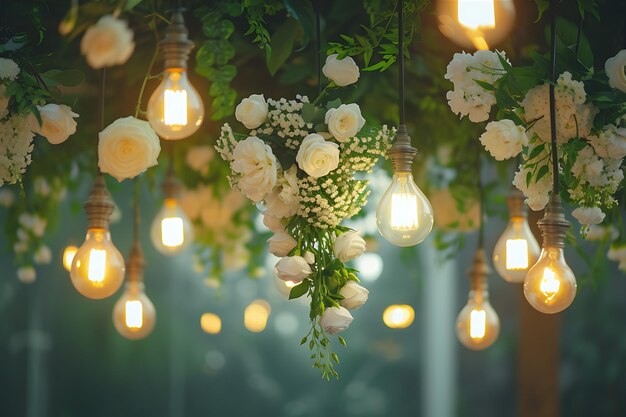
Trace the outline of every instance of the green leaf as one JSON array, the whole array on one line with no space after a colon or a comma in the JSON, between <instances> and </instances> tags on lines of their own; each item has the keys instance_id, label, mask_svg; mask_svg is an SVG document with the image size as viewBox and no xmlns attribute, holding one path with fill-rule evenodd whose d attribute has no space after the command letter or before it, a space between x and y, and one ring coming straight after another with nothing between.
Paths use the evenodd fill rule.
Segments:
<instances>
[{"instance_id":1,"label":"green leaf","mask_svg":"<svg viewBox=\"0 0 626 417\"><path fill-rule=\"evenodd\" d=\"M492 84L482 81L478 80L474 80L477 84L483 88L488 91L494 91L497 89Z\"/></svg>"},{"instance_id":2,"label":"green leaf","mask_svg":"<svg viewBox=\"0 0 626 417\"><path fill-rule=\"evenodd\" d=\"M339 364L339 359L337 355L333 352L332 354L331 352L331 356L334 361L338 364Z\"/></svg>"},{"instance_id":3,"label":"green leaf","mask_svg":"<svg viewBox=\"0 0 626 417\"><path fill-rule=\"evenodd\" d=\"M544 165L540 167L537 173L536 179L536 183L537 182L543 178L548 172L548 165Z\"/></svg>"},{"instance_id":4,"label":"green leaf","mask_svg":"<svg viewBox=\"0 0 626 417\"><path fill-rule=\"evenodd\" d=\"M530 153L528 157L528 161L530 162L537 157L543 152L544 148L544 146L542 145L540 146L536 146Z\"/></svg>"},{"instance_id":5,"label":"green leaf","mask_svg":"<svg viewBox=\"0 0 626 417\"><path fill-rule=\"evenodd\" d=\"M306 343L307 342L307 338L306 336L302 338L300 342L300 345L302 345Z\"/></svg>"},{"instance_id":6,"label":"green leaf","mask_svg":"<svg viewBox=\"0 0 626 417\"><path fill-rule=\"evenodd\" d=\"M71 87L76 86L82 83L84 79L84 75L81 71L77 70L59 70L55 69L44 72L40 75L49 86L53 86L59 84L67 87Z\"/></svg>"},{"instance_id":7,"label":"green leaf","mask_svg":"<svg viewBox=\"0 0 626 417\"><path fill-rule=\"evenodd\" d=\"M310 0L283 0L283 3L289 14L292 17L298 22L303 31L304 36L302 38L300 44L300 51L308 45L309 41L315 37L316 18L313 6Z\"/></svg>"},{"instance_id":8,"label":"green leaf","mask_svg":"<svg viewBox=\"0 0 626 417\"><path fill-rule=\"evenodd\" d=\"M339 98L336 99L331 101L327 103L326 108L328 110L338 108L342 103L341 99Z\"/></svg>"},{"instance_id":9,"label":"green leaf","mask_svg":"<svg viewBox=\"0 0 626 417\"><path fill-rule=\"evenodd\" d=\"M325 113L324 110L318 107L311 103L304 103L302 109L302 116L303 120L307 123L311 123L315 124L323 122Z\"/></svg>"},{"instance_id":10,"label":"green leaf","mask_svg":"<svg viewBox=\"0 0 626 417\"><path fill-rule=\"evenodd\" d=\"M309 289L310 285L310 281L306 278L303 282L298 285L294 286L291 290L289 294L289 299L296 299L306 294Z\"/></svg>"},{"instance_id":11,"label":"green leaf","mask_svg":"<svg viewBox=\"0 0 626 417\"><path fill-rule=\"evenodd\" d=\"M267 67L271 75L275 75L279 68L284 64L291 54L293 50L294 39L299 29L298 23L296 20L289 18L273 33L270 41L271 51L267 56Z\"/></svg>"},{"instance_id":12,"label":"green leaf","mask_svg":"<svg viewBox=\"0 0 626 417\"><path fill-rule=\"evenodd\" d=\"M338 336L339 343L345 347L347 346L346 342L344 338L340 336Z\"/></svg>"}]
</instances>

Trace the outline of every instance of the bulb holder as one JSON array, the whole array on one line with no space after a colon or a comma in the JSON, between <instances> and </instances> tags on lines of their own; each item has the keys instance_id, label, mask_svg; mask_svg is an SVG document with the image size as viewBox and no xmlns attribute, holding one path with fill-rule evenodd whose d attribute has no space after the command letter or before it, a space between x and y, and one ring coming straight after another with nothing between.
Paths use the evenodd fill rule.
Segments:
<instances>
[{"instance_id":1,"label":"bulb holder","mask_svg":"<svg viewBox=\"0 0 626 417\"><path fill-rule=\"evenodd\" d=\"M145 260L143 252L140 243L136 240L133 245L129 254L127 264L128 282L143 282L143 278L145 267Z\"/></svg>"},{"instance_id":2,"label":"bulb holder","mask_svg":"<svg viewBox=\"0 0 626 417\"><path fill-rule=\"evenodd\" d=\"M108 229L110 216L112 215L115 207L105 183L103 175L99 174L96 178L90 195L88 199L84 204L84 208L88 218L88 228L93 229Z\"/></svg>"},{"instance_id":3,"label":"bulb holder","mask_svg":"<svg viewBox=\"0 0 626 417\"><path fill-rule=\"evenodd\" d=\"M412 173L412 165L418 150L411 145L411 139L404 124L399 124L394 143L388 152L388 154L392 162L394 173Z\"/></svg>"},{"instance_id":4,"label":"bulb holder","mask_svg":"<svg viewBox=\"0 0 626 417\"><path fill-rule=\"evenodd\" d=\"M559 196L553 194L547 206L546 207L544 216L537 224L542 233L543 241L542 247L553 247L564 248L566 235L570 227L570 222L566 220L562 203Z\"/></svg>"},{"instance_id":5,"label":"bulb holder","mask_svg":"<svg viewBox=\"0 0 626 417\"><path fill-rule=\"evenodd\" d=\"M527 218L527 208L524 203L525 197L522 192L514 188L507 196L507 202L509 213L510 218L520 217Z\"/></svg>"},{"instance_id":6,"label":"bulb holder","mask_svg":"<svg viewBox=\"0 0 626 417\"><path fill-rule=\"evenodd\" d=\"M487 278L491 271L488 265L484 249L481 248L476 251L473 263L471 267L467 271L468 276L470 277L470 284L471 290L476 291L484 291L488 289Z\"/></svg>"},{"instance_id":7,"label":"bulb holder","mask_svg":"<svg viewBox=\"0 0 626 417\"><path fill-rule=\"evenodd\" d=\"M178 199L180 195L182 186L181 188L180 182L176 179L171 170L169 170L163 182L162 187L163 192L166 199Z\"/></svg>"},{"instance_id":8,"label":"bulb holder","mask_svg":"<svg viewBox=\"0 0 626 417\"><path fill-rule=\"evenodd\" d=\"M165 63L165 69L186 69L189 56L195 45L188 37L188 31L185 25L183 14L184 8L177 8L173 11L169 26L166 31L164 39L158 43L162 52Z\"/></svg>"}]
</instances>

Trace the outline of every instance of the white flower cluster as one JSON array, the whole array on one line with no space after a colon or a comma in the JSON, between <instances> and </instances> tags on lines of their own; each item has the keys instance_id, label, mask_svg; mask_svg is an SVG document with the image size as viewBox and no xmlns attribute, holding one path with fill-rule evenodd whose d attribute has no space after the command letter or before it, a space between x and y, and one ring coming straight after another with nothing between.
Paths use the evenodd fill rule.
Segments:
<instances>
[{"instance_id":1,"label":"white flower cluster","mask_svg":"<svg viewBox=\"0 0 626 417\"><path fill-rule=\"evenodd\" d=\"M481 122L488 119L491 108L497 102L494 93L480 86L476 81L487 83L492 85L505 73L498 55L505 59L505 52L487 51L478 51L473 54L463 53L455 53L452 61L448 64L445 78L451 81L454 85L454 90L447 92L446 96L451 110L462 117L467 115L472 122Z\"/></svg>"},{"instance_id":2,"label":"white flower cluster","mask_svg":"<svg viewBox=\"0 0 626 417\"><path fill-rule=\"evenodd\" d=\"M303 138L307 136L313 128L312 123L306 123L302 117L301 113L303 105L309 102L308 96L297 95L295 100L289 100L282 98L278 100L270 99L267 100L268 110L265 122L258 128L249 133L252 136L269 136L276 135L280 138L285 140L285 146L290 149L297 150Z\"/></svg>"},{"instance_id":3,"label":"white flower cluster","mask_svg":"<svg viewBox=\"0 0 626 417\"><path fill-rule=\"evenodd\" d=\"M20 69L19 67L13 60L5 58L0 58L0 79L3 80L14 81L17 77L19 75Z\"/></svg>"},{"instance_id":4,"label":"white flower cluster","mask_svg":"<svg viewBox=\"0 0 626 417\"><path fill-rule=\"evenodd\" d=\"M544 147L543 151L531 160L527 160L519 166L519 169L514 178L513 185L521 191L526 198L525 202L532 210L537 211L544 209L548 202L552 186L552 167L548 150ZM537 181L535 173L547 166L547 173ZM532 175L532 179L529 183L527 179L529 174ZM535 146L531 144L529 151L531 153Z\"/></svg>"},{"instance_id":5,"label":"white flower cluster","mask_svg":"<svg viewBox=\"0 0 626 417\"><path fill-rule=\"evenodd\" d=\"M34 146L32 142L34 135L31 131L29 122L27 117L16 115L0 121L0 187L5 183L14 184L20 181L23 173L31 162L31 154Z\"/></svg>"},{"instance_id":6,"label":"white flower cluster","mask_svg":"<svg viewBox=\"0 0 626 417\"><path fill-rule=\"evenodd\" d=\"M555 88L555 100L557 143L561 145L576 137L586 138L590 133L593 126L593 120L599 110L594 104L585 104L586 96L583 83L572 79L572 75L568 72L564 72L558 78ZM525 121L530 124L528 131L530 135L536 134L540 140L547 143L551 141L549 98L549 87L547 83L530 89L521 103L523 108Z\"/></svg>"}]
</instances>

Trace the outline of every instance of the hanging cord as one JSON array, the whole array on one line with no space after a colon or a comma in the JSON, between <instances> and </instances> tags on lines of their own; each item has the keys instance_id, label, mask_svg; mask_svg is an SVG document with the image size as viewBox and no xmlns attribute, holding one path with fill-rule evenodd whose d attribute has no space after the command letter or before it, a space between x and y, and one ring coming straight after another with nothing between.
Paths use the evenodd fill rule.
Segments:
<instances>
[{"instance_id":1,"label":"hanging cord","mask_svg":"<svg viewBox=\"0 0 626 417\"><path fill-rule=\"evenodd\" d=\"M481 173L482 165L481 161L480 148L477 148L477 159L476 163L477 175L478 201L479 207L479 223L478 246L477 250L483 249L484 245L484 234L485 212L484 205L485 196L484 189L481 177Z\"/></svg>"},{"instance_id":2,"label":"hanging cord","mask_svg":"<svg viewBox=\"0 0 626 417\"><path fill-rule=\"evenodd\" d=\"M141 221L140 208L140 196L141 190L139 177L135 177L134 181L133 209L134 216L133 217L133 245L139 245L140 237L140 225Z\"/></svg>"},{"instance_id":3,"label":"hanging cord","mask_svg":"<svg viewBox=\"0 0 626 417\"><path fill-rule=\"evenodd\" d=\"M403 0L398 0L397 4L398 12L398 54L399 76L399 103L400 125L405 125L405 100L404 96L405 80L404 57L404 42L403 7L404 3Z\"/></svg>"},{"instance_id":4,"label":"hanging cord","mask_svg":"<svg viewBox=\"0 0 626 417\"><path fill-rule=\"evenodd\" d=\"M317 96L319 97L322 92L322 52L321 29L321 13L319 7L318 1L313 1L313 5L316 17L316 54L317 76Z\"/></svg>"},{"instance_id":5,"label":"hanging cord","mask_svg":"<svg viewBox=\"0 0 626 417\"><path fill-rule=\"evenodd\" d=\"M576 58L578 59L579 50L581 37L583 21L583 16L579 11L579 19L577 27L577 35L576 39L575 50Z\"/></svg>"},{"instance_id":6,"label":"hanging cord","mask_svg":"<svg viewBox=\"0 0 626 417\"><path fill-rule=\"evenodd\" d=\"M557 37L556 22L556 13L555 9L556 5L556 1L550 0L550 13L551 35L551 81L549 85L550 124L551 132L551 147L553 171L553 196L558 196L559 192L559 183L558 179L559 169L557 145L555 98L556 70L557 48L556 35Z\"/></svg>"},{"instance_id":7,"label":"hanging cord","mask_svg":"<svg viewBox=\"0 0 626 417\"><path fill-rule=\"evenodd\" d=\"M100 95L100 101L99 105L100 109L100 131L104 130L105 116L105 103L106 81L106 68L102 68L101 72ZM96 143L96 162L97 176L103 176L99 166L98 161L98 140Z\"/></svg>"}]
</instances>

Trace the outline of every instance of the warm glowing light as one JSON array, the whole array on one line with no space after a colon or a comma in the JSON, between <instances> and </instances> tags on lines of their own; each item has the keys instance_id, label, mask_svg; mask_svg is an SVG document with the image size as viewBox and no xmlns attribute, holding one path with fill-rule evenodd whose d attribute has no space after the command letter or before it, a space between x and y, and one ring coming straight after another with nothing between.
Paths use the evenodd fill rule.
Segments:
<instances>
[{"instance_id":1,"label":"warm glowing light","mask_svg":"<svg viewBox=\"0 0 626 417\"><path fill-rule=\"evenodd\" d=\"M292 281L286 280L288 281L282 281L287 288L292 288L299 284L297 283Z\"/></svg>"},{"instance_id":2,"label":"warm glowing light","mask_svg":"<svg viewBox=\"0 0 626 417\"><path fill-rule=\"evenodd\" d=\"M384 310L383 315L383 322L390 328L397 329L401 329L409 327L412 323L414 319L415 315L414 309L409 305L390 305Z\"/></svg>"},{"instance_id":3,"label":"warm glowing light","mask_svg":"<svg viewBox=\"0 0 626 417\"><path fill-rule=\"evenodd\" d=\"M506 242L506 270L526 270L529 266L528 242L524 239L508 239Z\"/></svg>"},{"instance_id":4,"label":"warm glowing light","mask_svg":"<svg viewBox=\"0 0 626 417\"><path fill-rule=\"evenodd\" d=\"M78 249L76 246L71 245L66 247L63 253L63 266L68 272L69 270L70 272L72 263Z\"/></svg>"},{"instance_id":5,"label":"warm glowing light","mask_svg":"<svg viewBox=\"0 0 626 417\"><path fill-rule=\"evenodd\" d=\"M465 27L470 29L487 28L495 28L496 24L495 19L495 9L494 0L458 0L458 12L457 17L460 24Z\"/></svg>"},{"instance_id":6,"label":"warm glowing light","mask_svg":"<svg viewBox=\"0 0 626 417\"><path fill-rule=\"evenodd\" d=\"M547 298L550 301L558 294L560 286L560 282L556 279L556 275L554 271L547 266L544 270L543 277L540 284L540 290Z\"/></svg>"},{"instance_id":7,"label":"warm glowing light","mask_svg":"<svg viewBox=\"0 0 626 417\"><path fill-rule=\"evenodd\" d=\"M486 331L486 314L485 310L479 309L473 309L470 314L470 337L473 339L480 339L484 338Z\"/></svg>"},{"instance_id":8,"label":"warm glowing light","mask_svg":"<svg viewBox=\"0 0 626 417\"><path fill-rule=\"evenodd\" d=\"M409 193L397 193L392 195L391 208L391 226L393 230L416 230L418 226L417 207L417 196Z\"/></svg>"},{"instance_id":9,"label":"warm glowing light","mask_svg":"<svg viewBox=\"0 0 626 417\"><path fill-rule=\"evenodd\" d=\"M138 300L130 300L125 302L125 323L128 328L141 328L143 324L143 308L142 303Z\"/></svg>"},{"instance_id":10,"label":"warm glowing light","mask_svg":"<svg viewBox=\"0 0 626 417\"><path fill-rule=\"evenodd\" d=\"M221 332L222 324L221 318L217 315L212 313L204 313L201 317L200 323L202 330L208 334L218 334Z\"/></svg>"},{"instance_id":11,"label":"warm glowing light","mask_svg":"<svg viewBox=\"0 0 626 417\"><path fill-rule=\"evenodd\" d=\"M256 300L247 306L244 312L244 325L250 332L258 333L262 332L266 327L271 309L268 303L263 300Z\"/></svg>"},{"instance_id":12,"label":"warm glowing light","mask_svg":"<svg viewBox=\"0 0 626 417\"><path fill-rule=\"evenodd\" d=\"M161 222L161 239L164 246L171 247L176 247L182 245L184 241L184 230L183 219L176 217L170 218L164 218Z\"/></svg>"},{"instance_id":13,"label":"warm glowing light","mask_svg":"<svg viewBox=\"0 0 626 417\"><path fill-rule=\"evenodd\" d=\"M169 126L183 126L187 124L187 92L183 90L176 90L166 89L164 95L164 123Z\"/></svg>"},{"instance_id":14,"label":"warm glowing light","mask_svg":"<svg viewBox=\"0 0 626 417\"><path fill-rule=\"evenodd\" d=\"M88 266L88 279L95 283L100 283L104 280L105 276L106 266L106 250L91 249L89 257Z\"/></svg>"},{"instance_id":15,"label":"warm glowing light","mask_svg":"<svg viewBox=\"0 0 626 417\"><path fill-rule=\"evenodd\" d=\"M490 49L489 45L484 37L479 35L473 35L471 39L472 43L477 50L488 50Z\"/></svg>"}]
</instances>

